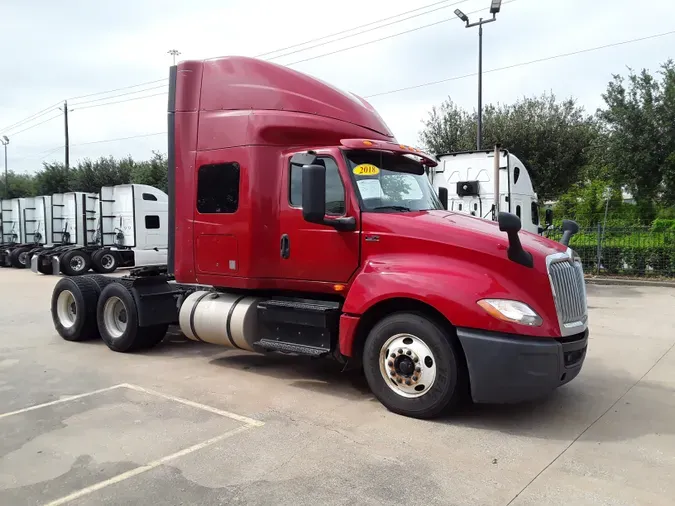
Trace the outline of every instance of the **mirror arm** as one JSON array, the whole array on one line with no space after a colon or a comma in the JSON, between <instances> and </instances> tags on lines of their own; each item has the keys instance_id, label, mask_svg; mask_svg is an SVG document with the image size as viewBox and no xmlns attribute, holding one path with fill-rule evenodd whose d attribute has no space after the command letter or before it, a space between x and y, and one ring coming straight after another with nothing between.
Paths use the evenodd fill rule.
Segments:
<instances>
[{"instance_id":1,"label":"mirror arm","mask_svg":"<svg viewBox=\"0 0 675 506\"><path fill-rule=\"evenodd\" d=\"M356 219L353 217L341 217L339 218L324 218L323 224L334 228L339 231L352 231L356 230Z\"/></svg>"}]
</instances>

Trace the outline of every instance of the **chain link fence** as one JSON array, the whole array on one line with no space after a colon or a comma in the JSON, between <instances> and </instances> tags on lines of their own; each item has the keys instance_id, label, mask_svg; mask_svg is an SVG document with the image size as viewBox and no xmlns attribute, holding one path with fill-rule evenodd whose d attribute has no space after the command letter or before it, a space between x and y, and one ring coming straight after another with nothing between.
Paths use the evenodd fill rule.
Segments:
<instances>
[{"instance_id":1,"label":"chain link fence","mask_svg":"<svg viewBox=\"0 0 675 506\"><path fill-rule=\"evenodd\" d=\"M584 227L570 240L570 245L582 259L585 272L592 274L619 275L639 277L675 277L675 229L656 231L651 227L610 227L604 228L599 224L595 227ZM559 228L550 228L543 235L559 242L563 231Z\"/></svg>"}]
</instances>

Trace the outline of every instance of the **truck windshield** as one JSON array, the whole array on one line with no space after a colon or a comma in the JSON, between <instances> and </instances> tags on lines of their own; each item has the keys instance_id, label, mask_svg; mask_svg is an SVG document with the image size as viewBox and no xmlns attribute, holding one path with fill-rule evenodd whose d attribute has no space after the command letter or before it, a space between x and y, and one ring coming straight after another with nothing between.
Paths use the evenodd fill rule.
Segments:
<instances>
[{"instance_id":1,"label":"truck windshield","mask_svg":"<svg viewBox=\"0 0 675 506\"><path fill-rule=\"evenodd\" d=\"M379 212L403 212L442 209L441 204L425 174L418 174L424 169L421 164L404 155L381 151L367 150L352 150L344 152L348 166L354 178L362 201L364 211Z\"/></svg>"}]
</instances>

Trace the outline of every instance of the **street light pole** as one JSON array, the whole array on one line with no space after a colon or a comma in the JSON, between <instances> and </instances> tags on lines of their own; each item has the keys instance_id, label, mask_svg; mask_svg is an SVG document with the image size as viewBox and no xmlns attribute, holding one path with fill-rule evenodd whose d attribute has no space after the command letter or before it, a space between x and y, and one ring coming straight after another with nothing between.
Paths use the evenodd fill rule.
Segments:
<instances>
[{"instance_id":1,"label":"street light pole","mask_svg":"<svg viewBox=\"0 0 675 506\"><path fill-rule=\"evenodd\" d=\"M180 51L179 51L175 49L172 49L167 52L167 53L173 56L173 64L175 67L176 60L176 56L180 55L181 54Z\"/></svg>"},{"instance_id":2,"label":"street light pole","mask_svg":"<svg viewBox=\"0 0 675 506\"><path fill-rule=\"evenodd\" d=\"M9 143L8 137L5 134L0 140L4 147L4 160L5 192L5 198L9 198L8 174L7 150L7 147Z\"/></svg>"},{"instance_id":3,"label":"street light pole","mask_svg":"<svg viewBox=\"0 0 675 506\"><path fill-rule=\"evenodd\" d=\"M454 10L455 15L461 19L466 24L466 28L470 28L478 26L479 44L478 53L478 101L477 124L477 150L481 150L482 140L482 47L483 25L489 23L496 21L496 15L500 10L502 0L492 0L490 11L492 18L485 20L481 17L478 22L470 23L468 16L459 9Z\"/></svg>"}]
</instances>

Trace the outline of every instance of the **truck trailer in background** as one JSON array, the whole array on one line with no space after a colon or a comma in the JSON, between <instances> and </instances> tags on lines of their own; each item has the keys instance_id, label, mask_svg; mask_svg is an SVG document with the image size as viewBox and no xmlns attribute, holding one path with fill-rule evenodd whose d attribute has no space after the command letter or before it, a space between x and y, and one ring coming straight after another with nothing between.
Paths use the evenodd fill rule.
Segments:
<instances>
[{"instance_id":1,"label":"truck trailer in background","mask_svg":"<svg viewBox=\"0 0 675 506\"><path fill-rule=\"evenodd\" d=\"M546 228L540 224L540 205L527 168L516 156L505 149L499 149L499 180L495 176L495 150L450 153L437 155L439 165L429 171L430 178L435 189L446 188L448 192L448 210L495 221L500 211L509 212L521 219L522 229L539 235ZM550 226L552 222L551 210L545 212L545 226ZM498 209L495 208L495 194L498 194Z\"/></svg>"},{"instance_id":2,"label":"truck trailer in background","mask_svg":"<svg viewBox=\"0 0 675 506\"><path fill-rule=\"evenodd\" d=\"M81 275L92 269L100 273L110 273L121 267L128 267L167 264L168 219L167 214L168 196L160 190L149 185L128 184L101 188L98 194L75 192L63 194L61 199L53 198L52 217L53 246L35 249L30 252L30 263L32 271L47 274L62 273L71 276Z\"/></svg>"}]
</instances>

